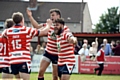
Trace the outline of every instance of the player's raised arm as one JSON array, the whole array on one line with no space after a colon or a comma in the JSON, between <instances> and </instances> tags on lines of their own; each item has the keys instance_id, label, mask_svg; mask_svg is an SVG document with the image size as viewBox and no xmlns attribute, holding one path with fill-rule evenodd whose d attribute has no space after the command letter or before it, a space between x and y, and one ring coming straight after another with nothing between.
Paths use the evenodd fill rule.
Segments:
<instances>
[{"instance_id":1,"label":"player's raised arm","mask_svg":"<svg viewBox=\"0 0 120 80\"><path fill-rule=\"evenodd\" d=\"M44 29L39 29L40 31L39 36L46 36L47 35L51 25L52 25L52 20L48 19L47 18L46 25L47 23L46 27L42 28Z\"/></svg>"},{"instance_id":2,"label":"player's raised arm","mask_svg":"<svg viewBox=\"0 0 120 80\"><path fill-rule=\"evenodd\" d=\"M38 29L44 26L42 25L44 24L38 24L36 20L33 18L31 10L29 10L28 7L26 11L30 21L33 26L33 27Z\"/></svg>"}]
</instances>

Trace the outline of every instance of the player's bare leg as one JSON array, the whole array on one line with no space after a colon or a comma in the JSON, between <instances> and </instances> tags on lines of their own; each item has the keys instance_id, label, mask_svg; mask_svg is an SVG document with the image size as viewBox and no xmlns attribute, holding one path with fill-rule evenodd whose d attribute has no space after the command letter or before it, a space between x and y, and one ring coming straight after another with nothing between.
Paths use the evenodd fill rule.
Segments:
<instances>
[{"instance_id":1,"label":"player's bare leg","mask_svg":"<svg viewBox=\"0 0 120 80\"><path fill-rule=\"evenodd\" d=\"M57 64L53 64L52 66L53 72L52 76L53 74L53 80L58 80L58 68Z\"/></svg>"},{"instance_id":2,"label":"player's bare leg","mask_svg":"<svg viewBox=\"0 0 120 80\"><path fill-rule=\"evenodd\" d=\"M46 70L50 63L49 59L45 57L43 57L40 63L40 69L38 75L38 80L44 80L44 74Z\"/></svg>"},{"instance_id":3,"label":"player's bare leg","mask_svg":"<svg viewBox=\"0 0 120 80\"><path fill-rule=\"evenodd\" d=\"M66 74L62 74L62 75L60 80L69 80L70 79L70 75Z\"/></svg>"},{"instance_id":4,"label":"player's bare leg","mask_svg":"<svg viewBox=\"0 0 120 80\"><path fill-rule=\"evenodd\" d=\"M2 79L13 79L13 74L3 73L2 74Z\"/></svg>"},{"instance_id":5,"label":"player's bare leg","mask_svg":"<svg viewBox=\"0 0 120 80\"><path fill-rule=\"evenodd\" d=\"M26 73L19 72L20 76L21 79L26 80L30 80L30 74Z\"/></svg>"},{"instance_id":6,"label":"player's bare leg","mask_svg":"<svg viewBox=\"0 0 120 80\"><path fill-rule=\"evenodd\" d=\"M16 79L20 79L20 75L18 74L16 74L15 77Z\"/></svg>"}]
</instances>

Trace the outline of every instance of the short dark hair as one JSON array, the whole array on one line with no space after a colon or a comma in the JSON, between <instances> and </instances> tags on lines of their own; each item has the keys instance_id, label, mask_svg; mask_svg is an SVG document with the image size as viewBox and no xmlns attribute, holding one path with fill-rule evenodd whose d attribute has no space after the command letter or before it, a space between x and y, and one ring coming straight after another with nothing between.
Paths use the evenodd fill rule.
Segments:
<instances>
[{"instance_id":1,"label":"short dark hair","mask_svg":"<svg viewBox=\"0 0 120 80\"><path fill-rule=\"evenodd\" d=\"M55 23L59 23L63 25L65 25L65 22L63 18L59 18L55 20Z\"/></svg>"},{"instance_id":2,"label":"short dark hair","mask_svg":"<svg viewBox=\"0 0 120 80\"><path fill-rule=\"evenodd\" d=\"M101 44L100 46L101 48L105 46L105 44Z\"/></svg>"},{"instance_id":3,"label":"short dark hair","mask_svg":"<svg viewBox=\"0 0 120 80\"><path fill-rule=\"evenodd\" d=\"M55 8L54 9L50 9L49 13L52 14L50 13L56 12L59 16L60 14L60 19L61 17L61 11L59 9Z\"/></svg>"},{"instance_id":4,"label":"short dark hair","mask_svg":"<svg viewBox=\"0 0 120 80\"><path fill-rule=\"evenodd\" d=\"M21 22L23 18L23 14L20 12L15 12L17 13L13 13L12 18L15 24L17 24Z\"/></svg>"},{"instance_id":5,"label":"short dark hair","mask_svg":"<svg viewBox=\"0 0 120 80\"><path fill-rule=\"evenodd\" d=\"M6 19L5 24L5 28L9 28L13 26L14 24L13 20L10 18L11 19Z\"/></svg>"}]
</instances>

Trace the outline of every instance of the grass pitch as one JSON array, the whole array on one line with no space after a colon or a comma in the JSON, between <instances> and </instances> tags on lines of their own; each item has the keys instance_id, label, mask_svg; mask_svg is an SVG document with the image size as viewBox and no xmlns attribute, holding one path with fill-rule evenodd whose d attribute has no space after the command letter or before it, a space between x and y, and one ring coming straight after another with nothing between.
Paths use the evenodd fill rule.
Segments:
<instances>
[{"instance_id":1,"label":"grass pitch","mask_svg":"<svg viewBox=\"0 0 120 80\"><path fill-rule=\"evenodd\" d=\"M72 74L70 80L120 80L120 75L106 75L98 76L94 74ZM50 73L46 73L45 75L45 79L43 80L52 80L52 74ZM32 73L31 76L30 80L37 80L38 73Z\"/></svg>"},{"instance_id":2,"label":"grass pitch","mask_svg":"<svg viewBox=\"0 0 120 80\"><path fill-rule=\"evenodd\" d=\"M120 75L106 75L98 76L94 74L72 74L70 80L120 80ZM31 73L30 76L30 80L37 80L38 73ZM45 73L44 77L45 75L45 79L43 80L52 80L52 74L50 73ZM1 73L0 76L1 78ZM15 80L15 79L14 78L14 80Z\"/></svg>"}]
</instances>

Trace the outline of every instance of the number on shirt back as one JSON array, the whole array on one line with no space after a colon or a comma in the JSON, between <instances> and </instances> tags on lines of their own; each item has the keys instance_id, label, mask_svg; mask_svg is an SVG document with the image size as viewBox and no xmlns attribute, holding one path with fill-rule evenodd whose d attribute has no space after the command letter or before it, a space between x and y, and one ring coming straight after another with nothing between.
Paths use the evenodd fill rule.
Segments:
<instances>
[{"instance_id":1,"label":"number on shirt back","mask_svg":"<svg viewBox=\"0 0 120 80\"><path fill-rule=\"evenodd\" d=\"M2 55L3 43L0 43L0 55Z\"/></svg>"},{"instance_id":2,"label":"number on shirt back","mask_svg":"<svg viewBox=\"0 0 120 80\"><path fill-rule=\"evenodd\" d=\"M15 40L11 40L13 41L11 42L14 50L16 49L20 49L21 47L21 43L20 45L21 40L19 39Z\"/></svg>"},{"instance_id":3,"label":"number on shirt back","mask_svg":"<svg viewBox=\"0 0 120 80\"><path fill-rule=\"evenodd\" d=\"M6 44L0 43L0 55L2 55L4 53L4 56L6 54ZM4 52L2 52L2 49ZM3 49L4 49L4 50Z\"/></svg>"}]
</instances>

